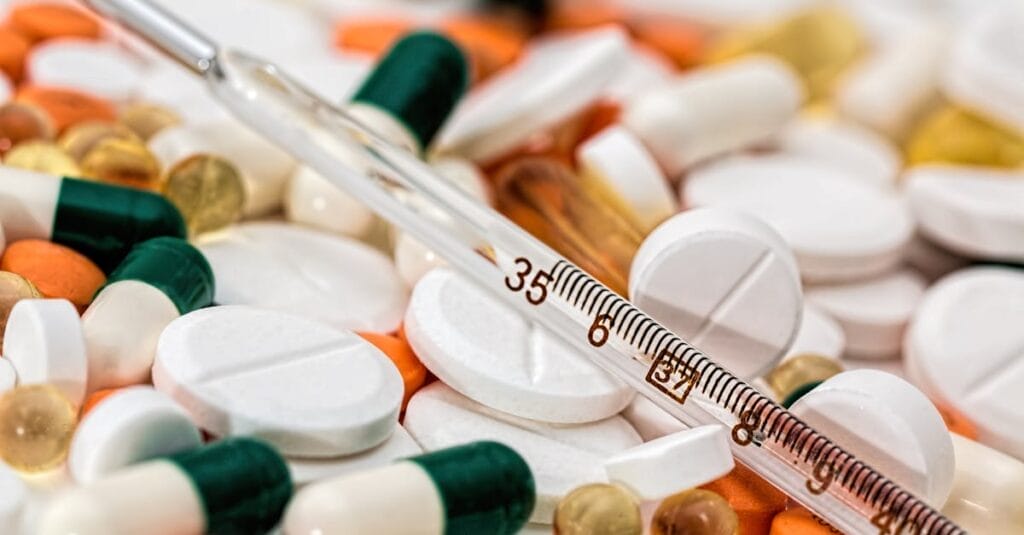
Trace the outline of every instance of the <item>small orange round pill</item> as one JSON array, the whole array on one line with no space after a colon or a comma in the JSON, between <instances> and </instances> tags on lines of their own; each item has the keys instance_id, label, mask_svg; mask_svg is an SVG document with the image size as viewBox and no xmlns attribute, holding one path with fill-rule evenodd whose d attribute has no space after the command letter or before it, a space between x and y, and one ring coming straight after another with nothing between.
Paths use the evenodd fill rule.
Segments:
<instances>
[{"instance_id":1,"label":"small orange round pill","mask_svg":"<svg viewBox=\"0 0 1024 535\"><path fill-rule=\"evenodd\" d=\"M402 377L405 389L402 406L403 411L411 396L425 384L427 371L423 364L417 358L409 344L398 337L373 333L356 333L385 353L398 369Z\"/></svg>"},{"instance_id":2,"label":"small orange round pill","mask_svg":"<svg viewBox=\"0 0 1024 535\"><path fill-rule=\"evenodd\" d=\"M24 37L17 33L8 29L0 28L0 68L12 81L16 83L22 79L25 60L30 48L30 43Z\"/></svg>"},{"instance_id":3,"label":"small orange round pill","mask_svg":"<svg viewBox=\"0 0 1024 535\"><path fill-rule=\"evenodd\" d=\"M738 515L740 522L740 534L766 535L770 532L772 521L775 515L785 510L788 500L787 496L769 483L756 473L742 465L737 463L734 469L725 476L700 487L717 493L726 499Z\"/></svg>"},{"instance_id":4,"label":"small orange round pill","mask_svg":"<svg viewBox=\"0 0 1024 535\"><path fill-rule=\"evenodd\" d=\"M414 26L411 21L398 18L370 18L366 19L350 18L340 22L334 27L335 45L340 49L367 53L376 56L383 55L403 35L412 30Z\"/></svg>"},{"instance_id":5,"label":"small orange round pill","mask_svg":"<svg viewBox=\"0 0 1024 535\"><path fill-rule=\"evenodd\" d=\"M101 389L94 392L87 397L81 408L79 418L80 420L97 405L105 399L120 389L118 388L109 388L107 389Z\"/></svg>"},{"instance_id":6,"label":"small orange round pill","mask_svg":"<svg viewBox=\"0 0 1024 535\"><path fill-rule=\"evenodd\" d=\"M70 248L44 240L20 240L9 245L0 258L0 270L13 272L31 281L44 297L69 299L81 312L90 303L94 295L105 282L106 276L92 261Z\"/></svg>"},{"instance_id":7,"label":"small orange round pill","mask_svg":"<svg viewBox=\"0 0 1024 535\"><path fill-rule=\"evenodd\" d=\"M84 92L71 89L55 87L35 86L30 85L21 87L16 95L16 100L33 104L43 109L50 116L56 129L61 132L68 127L77 123L90 120L108 122L114 122L116 118L116 111L113 105L102 99Z\"/></svg>"},{"instance_id":8,"label":"small orange round pill","mask_svg":"<svg viewBox=\"0 0 1024 535\"><path fill-rule=\"evenodd\" d=\"M32 41L36 42L57 37L74 37L94 39L99 38L101 34L101 27L97 19L84 10L73 6L54 3L29 3L13 7L9 15L8 22L11 27Z\"/></svg>"},{"instance_id":9,"label":"small orange round pill","mask_svg":"<svg viewBox=\"0 0 1024 535\"><path fill-rule=\"evenodd\" d=\"M466 51L473 64L477 81L486 78L515 61L525 45L527 36L494 19L483 17L457 17L445 21L440 29Z\"/></svg>"},{"instance_id":10,"label":"small orange round pill","mask_svg":"<svg viewBox=\"0 0 1024 535\"><path fill-rule=\"evenodd\" d=\"M796 506L776 515L771 524L770 535L827 535L840 534L841 532L835 529L803 507Z\"/></svg>"}]
</instances>

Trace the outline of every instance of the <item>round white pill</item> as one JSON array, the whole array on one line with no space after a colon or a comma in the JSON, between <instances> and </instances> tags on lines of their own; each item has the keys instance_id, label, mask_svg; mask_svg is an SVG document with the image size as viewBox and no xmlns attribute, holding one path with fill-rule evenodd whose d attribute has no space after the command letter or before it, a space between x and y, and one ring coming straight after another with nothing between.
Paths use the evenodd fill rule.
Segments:
<instances>
[{"instance_id":1,"label":"round white pill","mask_svg":"<svg viewBox=\"0 0 1024 535\"><path fill-rule=\"evenodd\" d=\"M906 195L922 233L942 245L967 256L1024 262L1024 208L1024 173L1017 171L1003 171L969 167L948 167L930 166L915 168L906 174Z\"/></svg>"},{"instance_id":2,"label":"round white pill","mask_svg":"<svg viewBox=\"0 0 1024 535\"><path fill-rule=\"evenodd\" d=\"M918 305L925 291L926 283L921 276L910 270L903 270L879 277L845 284L822 286L813 286L806 289L807 300L823 310L839 323L845 335L845 355L855 358L895 358L899 356L904 333L911 316Z\"/></svg>"},{"instance_id":3,"label":"round white pill","mask_svg":"<svg viewBox=\"0 0 1024 535\"><path fill-rule=\"evenodd\" d=\"M845 348L846 340L842 329L838 323L816 306L805 303L799 328L796 337L786 353L785 359L804 354L811 354L838 359L842 356Z\"/></svg>"},{"instance_id":4,"label":"round white pill","mask_svg":"<svg viewBox=\"0 0 1024 535\"><path fill-rule=\"evenodd\" d=\"M729 158L695 171L687 178L683 191L684 205L722 207L748 212L763 219L783 236L795 253L802 277L810 282L845 281L884 273L900 263L902 249L912 236L913 222L908 210L897 196L866 184L843 170L820 162L783 155Z\"/></svg>"},{"instance_id":5,"label":"round white pill","mask_svg":"<svg viewBox=\"0 0 1024 535\"><path fill-rule=\"evenodd\" d=\"M0 525L12 530L20 523L28 495L27 487L18 474L4 463L0 462Z\"/></svg>"},{"instance_id":6,"label":"round white pill","mask_svg":"<svg viewBox=\"0 0 1024 535\"><path fill-rule=\"evenodd\" d=\"M241 306L221 306L194 311L170 323L159 339L152 383L186 409L198 426L218 436L255 436L268 441L287 456L326 457L350 454L368 449L387 440L396 424L404 389L400 373L384 354L355 334L284 313Z\"/></svg>"},{"instance_id":7,"label":"round white pill","mask_svg":"<svg viewBox=\"0 0 1024 535\"><path fill-rule=\"evenodd\" d=\"M425 275L415 287L405 318L404 330L410 344L424 365L441 380L462 394L480 403L516 416L553 423L581 423L609 417L621 411L633 397L633 390L595 365L585 356L541 326L534 323L500 299L464 276L445 268L438 268Z\"/></svg>"},{"instance_id":8,"label":"round white pill","mask_svg":"<svg viewBox=\"0 0 1024 535\"><path fill-rule=\"evenodd\" d=\"M834 120L804 118L790 124L780 135L776 143L783 153L820 161L842 168L855 177L863 180L867 183L886 190L892 189L902 164L901 156L890 142L873 132L853 123Z\"/></svg>"},{"instance_id":9,"label":"round white pill","mask_svg":"<svg viewBox=\"0 0 1024 535\"><path fill-rule=\"evenodd\" d=\"M27 62L27 74L34 84L70 87L78 89L115 102L127 102L137 95L143 79L144 67L131 53L111 43L79 39L58 39L45 42L32 50Z\"/></svg>"},{"instance_id":10,"label":"round white pill","mask_svg":"<svg viewBox=\"0 0 1024 535\"><path fill-rule=\"evenodd\" d=\"M0 358L0 394L15 387L17 383L17 372L9 359L5 358Z\"/></svg>"},{"instance_id":11,"label":"round white pill","mask_svg":"<svg viewBox=\"0 0 1024 535\"><path fill-rule=\"evenodd\" d=\"M212 237L200 243L199 248L210 263L217 281L214 300L217 304L240 304L278 310L317 320L338 327L382 333L393 332L398 328L407 300L407 291L390 260L378 251L357 241L292 225L266 222L236 225L228 232Z\"/></svg>"},{"instance_id":12,"label":"round white pill","mask_svg":"<svg viewBox=\"0 0 1024 535\"><path fill-rule=\"evenodd\" d=\"M200 433L185 411L164 394L148 386L136 386L118 390L95 406L80 423L75 433L69 450L68 469L79 485L89 483L121 468L143 461L198 447L202 444Z\"/></svg>"},{"instance_id":13,"label":"round white pill","mask_svg":"<svg viewBox=\"0 0 1024 535\"><path fill-rule=\"evenodd\" d=\"M629 294L633 303L739 377L748 379L762 375L776 364L790 344L799 326L803 303L796 261L779 234L755 217L722 209L699 209L680 213L657 227L644 241L634 258L630 272Z\"/></svg>"},{"instance_id":14,"label":"round white pill","mask_svg":"<svg viewBox=\"0 0 1024 535\"><path fill-rule=\"evenodd\" d=\"M66 299L24 299L16 303L9 316L3 340L4 355L16 370L19 384L24 385L46 383L54 385L77 407L82 403L85 394L87 370L86 350L80 318L74 306Z\"/></svg>"},{"instance_id":15,"label":"round white pill","mask_svg":"<svg viewBox=\"0 0 1024 535\"><path fill-rule=\"evenodd\" d=\"M349 194L307 166L299 166L289 182L284 199L284 210L288 221L339 234L358 238L367 234L372 227L376 217L372 211Z\"/></svg>"},{"instance_id":16,"label":"round white pill","mask_svg":"<svg viewBox=\"0 0 1024 535\"><path fill-rule=\"evenodd\" d=\"M952 441L939 412L923 393L906 381L885 372L865 369L840 373L827 380L795 402L789 410L809 425L838 443L860 459L933 506L940 507L946 500L952 487L955 466Z\"/></svg>"},{"instance_id":17,"label":"round white pill","mask_svg":"<svg viewBox=\"0 0 1024 535\"><path fill-rule=\"evenodd\" d=\"M904 354L908 376L939 401L961 412L978 427L980 441L1024 460L1024 413L1020 409L1024 404L1024 331L1024 270L998 267L977 267L960 271L941 279L927 291L912 320L905 339Z\"/></svg>"},{"instance_id":18,"label":"round white pill","mask_svg":"<svg viewBox=\"0 0 1024 535\"><path fill-rule=\"evenodd\" d=\"M735 466L729 443L729 432L724 426L715 424L688 429L647 442L606 459L603 465L610 482L624 486L639 498L645 501L662 499L678 492L705 484L729 473Z\"/></svg>"}]
</instances>

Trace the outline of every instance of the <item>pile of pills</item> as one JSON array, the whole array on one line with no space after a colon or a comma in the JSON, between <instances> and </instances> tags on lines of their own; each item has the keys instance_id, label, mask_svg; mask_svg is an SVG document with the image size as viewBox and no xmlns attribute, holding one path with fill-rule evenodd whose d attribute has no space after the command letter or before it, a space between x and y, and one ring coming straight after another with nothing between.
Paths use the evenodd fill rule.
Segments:
<instances>
[{"instance_id":1,"label":"pile of pills","mask_svg":"<svg viewBox=\"0 0 1024 535\"><path fill-rule=\"evenodd\" d=\"M87 535L242 533L316 534L813 535L839 532L732 457L744 425L687 427L544 325L512 306L424 245L231 116L197 79L135 36L68 1L0 0L0 533ZM492 207L811 425L972 533L1001 535L1024 532L1024 128L1024 7L1019 2L948 0L550 0L546 1L158 0L160 4L223 44L265 57L384 139L414 155L476 202ZM344 161L355 173L372 173L366 156L353 150ZM825 492L831 473L806 482L811 493ZM882 519L879 535L903 533ZM547 292L536 277L525 291Z\"/></svg>"}]
</instances>

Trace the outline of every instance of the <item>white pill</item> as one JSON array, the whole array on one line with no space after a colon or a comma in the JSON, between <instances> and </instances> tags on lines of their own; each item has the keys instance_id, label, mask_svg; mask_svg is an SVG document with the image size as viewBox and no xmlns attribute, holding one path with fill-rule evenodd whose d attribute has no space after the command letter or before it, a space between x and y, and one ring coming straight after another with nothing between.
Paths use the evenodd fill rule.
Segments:
<instances>
[{"instance_id":1,"label":"white pill","mask_svg":"<svg viewBox=\"0 0 1024 535\"><path fill-rule=\"evenodd\" d=\"M927 291L912 320L905 339L904 356L909 377L937 400L966 415L978 428L980 441L1024 460L1024 413L1020 409L1024 404L1024 331L1020 327L1024 322L1024 270L998 267L976 267L957 272L940 280Z\"/></svg>"},{"instance_id":2,"label":"white pill","mask_svg":"<svg viewBox=\"0 0 1024 535\"><path fill-rule=\"evenodd\" d=\"M336 330L317 322L278 312L238 306L205 308L188 314L170 323L159 339L153 373L153 384L183 406L200 427L218 436L255 436L271 442L282 454L293 456L326 457L357 453L386 441L395 426L403 392L402 378L390 360L373 346L352 332Z\"/></svg>"},{"instance_id":3,"label":"white pill","mask_svg":"<svg viewBox=\"0 0 1024 535\"><path fill-rule=\"evenodd\" d=\"M484 405L520 417L555 423L580 423L603 419L618 413L631 401L634 391L622 382L596 366L587 357L468 278L447 268L437 268L423 277L414 289L404 323L406 337L423 364L440 379L460 393Z\"/></svg>"},{"instance_id":4,"label":"white pill","mask_svg":"<svg viewBox=\"0 0 1024 535\"><path fill-rule=\"evenodd\" d=\"M355 454L341 457L317 459L303 458L286 458L293 482L296 486L301 486L320 480L387 465L397 460L413 456L422 453L422 449L401 425L396 425L393 434L383 443L371 449Z\"/></svg>"},{"instance_id":5,"label":"white pill","mask_svg":"<svg viewBox=\"0 0 1024 535\"><path fill-rule=\"evenodd\" d=\"M966 267L971 263L970 259L955 253L925 237L919 229L904 249L904 263L923 275L928 281L932 282L955 271Z\"/></svg>"},{"instance_id":6,"label":"white pill","mask_svg":"<svg viewBox=\"0 0 1024 535\"><path fill-rule=\"evenodd\" d=\"M284 210L286 218L290 221L318 229L356 238L362 237L369 233L376 220L374 212L313 169L303 165L299 166L289 181L284 198Z\"/></svg>"},{"instance_id":7,"label":"white pill","mask_svg":"<svg viewBox=\"0 0 1024 535\"><path fill-rule=\"evenodd\" d=\"M783 355L798 330L803 304L798 270L792 253L777 233L764 223L746 214L713 208L693 210L678 214L657 227L644 241L634 258L630 272L629 294L633 303L739 377L747 379L759 376L771 369Z\"/></svg>"},{"instance_id":8,"label":"white pill","mask_svg":"<svg viewBox=\"0 0 1024 535\"><path fill-rule=\"evenodd\" d=\"M809 425L838 443L860 459L933 506L940 507L948 497L953 483L954 467L953 447L950 435L938 411L925 395L909 383L891 374L874 370L855 370L835 375L796 401L789 410Z\"/></svg>"},{"instance_id":9,"label":"white pill","mask_svg":"<svg viewBox=\"0 0 1024 535\"><path fill-rule=\"evenodd\" d=\"M909 320L920 301L926 288L926 282L921 276L910 270L901 270L880 277L842 284L810 287L806 289L807 300L829 314L842 327L845 337L845 355L855 358L895 358L899 356L904 333Z\"/></svg>"},{"instance_id":10,"label":"white pill","mask_svg":"<svg viewBox=\"0 0 1024 535\"><path fill-rule=\"evenodd\" d=\"M841 169L818 162L784 155L751 157L736 157L709 165L690 174L683 189L684 205L722 207L748 212L763 219L783 236L795 253L803 280L810 282L835 282L862 278L887 272L900 263L902 249L912 236L913 221L905 205L897 196L870 186Z\"/></svg>"},{"instance_id":11,"label":"white pill","mask_svg":"<svg viewBox=\"0 0 1024 535\"><path fill-rule=\"evenodd\" d=\"M46 42L32 49L27 62L27 74L34 84L72 87L115 102L127 102L137 95L144 76L144 66L129 52L110 43L79 39L59 39Z\"/></svg>"},{"instance_id":12,"label":"white pill","mask_svg":"<svg viewBox=\"0 0 1024 535\"><path fill-rule=\"evenodd\" d=\"M632 211L645 230L653 228L678 210L675 197L657 163L636 136L621 126L612 126L587 140L576 149L576 160L581 172L601 181L623 200Z\"/></svg>"},{"instance_id":13,"label":"white pill","mask_svg":"<svg viewBox=\"0 0 1024 535\"><path fill-rule=\"evenodd\" d=\"M628 38L621 29L606 27L589 31L555 35L534 42L517 64L497 75L468 95L441 132L438 148L440 152L453 153L480 162L494 159L517 147L532 135L539 133L582 110L597 99L628 58L629 47Z\"/></svg>"},{"instance_id":14,"label":"white pill","mask_svg":"<svg viewBox=\"0 0 1024 535\"><path fill-rule=\"evenodd\" d=\"M77 407L82 403L85 394L87 370L86 350L80 318L73 304L64 299L23 299L15 304L10 313L3 340L4 355L16 370L19 384L24 385L46 383L54 385Z\"/></svg>"},{"instance_id":15,"label":"white pill","mask_svg":"<svg viewBox=\"0 0 1024 535\"><path fill-rule=\"evenodd\" d=\"M15 387L17 383L17 372L9 359L5 358L0 358L0 394Z\"/></svg>"},{"instance_id":16,"label":"white pill","mask_svg":"<svg viewBox=\"0 0 1024 535\"><path fill-rule=\"evenodd\" d=\"M656 50L635 43L630 48L628 59L605 89L604 96L614 102L625 103L642 93L666 83L673 79L676 68L663 54Z\"/></svg>"},{"instance_id":17,"label":"white pill","mask_svg":"<svg viewBox=\"0 0 1024 535\"><path fill-rule=\"evenodd\" d=\"M804 118L794 122L781 133L776 143L779 149L784 153L821 161L844 169L852 175L880 188L889 190L894 187L897 174L902 166L901 156L890 142L871 131L852 123L833 120Z\"/></svg>"},{"instance_id":18,"label":"white pill","mask_svg":"<svg viewBox=\"0 0 1024 535\"><path fill-rule=\"evenodd\" d=\"M530 467L536 483L537 500L529 521L547 524L551 523L555 506L564 495L582 484L607 481L601 464L607 456L641 444L641 439L628 423L618 416L592 423L576 425L555 425L519 418L486 408L459 394L444 384L436 382L420 390L412 397L406 411L404 426L426 452L479 440L494 440L509 446L522 456Z\"/></svg>"},{"instance_id":19,"label":"white pill","mask_svg":"<svg viewBox=\"0 0 1024 535\"><path fill-rule=\"evenodd\" d=\"M694 163L765 141L778 132L796 113L803 99L803 84L789 68L778 60L765 57L756 57L693 70L660 87L637 96L623 112L622 123L642 140L671 178Z\"/></svg>"},{"instance_id":20,"label":"white pill","mask_svg":"<svg viewBox=\"0 0 1024 535\"><path fill-rule=\"evenodd\" d=\"M942 245L967 256L1024 262L1024 208L1024 173L1017 171L1005 171L968 167L929 166L914 168L905 177L907 198L923 234Z\"/></svg>"},{"instance_id":21,"label":"white pill","mask_svg":"<svg viewBox=\"0 0 1024 535\"><path fill-rule=\"evenodd\" d=\"M148 386L135 386L116 391L94 407L80 423L76 430L69 450L68 469L76 481L81 484L93 482L121 468L143 461L198 447L203 443L199 431L184 410L163 393Z\"/></svg>"},{"instance_id":22,"label":"white pill","mask_svg":"<svg viewBox=\"0 0 1024 535\"><path fill-rule=\"evenodd\" d=\"M246 126L232 119L197 124L183 124L163 129L148 141L148 147L161 161L164 168L169 168L179 161L196 154L213 154L228 160L240 171L245 188L246 197L243 211L245 216L259 216L274 212L280 207L287 183L296 166L294 159L284 151L254 133Z\"/></svg>"},{"instance_id":23,"label":"white pill","mask_svg":"<svg viewBox=\"0 0 1024 535\"><path fill-rule=\"evenodd\" d=\"M199 248L210 263L217 281L214 300L217 304L243 304L278 310L321 321L332 326L383 333L392 332L398 328L407 300L407 291L390 260L375 249L353 240L281 223L266 222L235 225L229 232L213 236L199 244Z\"/></svg>"},{"instance_id":24,"label":"white pill","mask_svg":"<svg viewBox=\"0 0 1024 535\"><path fill-rule=\"evenodd\" d=\"M786 352L785 359L804 354L811 354L838 359L842 356L846 345L846 340L843 330L835 320L816 306L805 303L801 319L801 323L795 339Z\"/></svg>"},{"instance_id":25,"label":"white pill","mask_svg":"<svg viewBox=\"0 0 1024 535\"><path fill-rule=\"evenodd\" d=\"M730 447L729 431L723 426L715 424L697 427L662 437L624 451L605 460L604 466L610 482L624 486L639 498L645 501L662 499L678 492L710 482L729 473L735 466Z\"/></svg>"},{"instance_id":26,"label":"white pill","mask_svg":"<svg viewBox=\"0 0 1024 535\"><path fill-rule=\"evenodd\" d=\"M0 462L0 525L12 531L21 522L23 510L28 498L28 489L18 474L4 463Z\"/></svg>"},{"instance_id":27,"label":"white pill","mask_svg":"<svg viewBox=\"0 0 1024 535\"><path fill-rule=\"evenodd\" d=\"M625 408L621 414L634 428L640 435L645 442L687 429L688 427L678 419L667 412L642 395L637 395L631 403Z\"/></svg>"}]
</instances>

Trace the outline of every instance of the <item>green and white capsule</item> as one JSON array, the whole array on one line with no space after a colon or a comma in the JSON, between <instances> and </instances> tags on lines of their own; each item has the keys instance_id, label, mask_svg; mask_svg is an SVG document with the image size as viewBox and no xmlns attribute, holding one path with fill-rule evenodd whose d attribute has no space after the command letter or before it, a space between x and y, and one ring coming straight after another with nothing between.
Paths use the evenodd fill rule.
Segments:
<instances>
[{"instance_id":1,"label":"green and white capsule","mask_svg":"<svg viewBox=\"0 0 1024 535\"><path fill-rule=\"evenodd\" d=\"M283 523L284 535L377 535L387 533L443 534L448 535L485 533L495 535L515 534L524 526L532 511L536 499L534 479L529 468L520 455L507 446L494 442L475 442L413 457L388 466L314 483L298 492L288 507Z\"/></svg>"},{"instance_id":2,"label":"green and white capsule","mask_svg":"<svg viewBox=\"0 0 1024 535\"><path fill-rule=\"evenodd\" d=\"M158 337L165 327L181 315L211 304L214 293L214 277L211 267L201 252L181 238L159 237L137 244L108 278L107 282L98 292L82 318L88 358L88 391L104 388L118 387L147 382L153 364Z\"/></svg>"},{"instance_id":3,"label":"green and white capsule","mask_svg":"<svg viewBox=\"0 0 1024 535\"><path fill-rule=\"evenodd\" d=\"M235 438L222 441L160 459L131 466L93 483L69 491L57 497L43 515L37 532L41 535L160 535L243 534L266 533L277 524L294 488L284 459L268 445L249 438Z\"/></svg>"},{"instance_id":4,"label":"green and white capsule","mask_svg":"<svg viewBox=\"0 0 1024 535\"><path fill-rule=\"evenodd\" d=\"M178 210L161 196L135 189L70 178L62 178L4 166L0 166L0 222L9 242L25 239L45 239L67 246L87 256L107 273L116 267L135 244L146 239L161 236L185 237L186 228Z\"/></svg>"}]
</instances>

